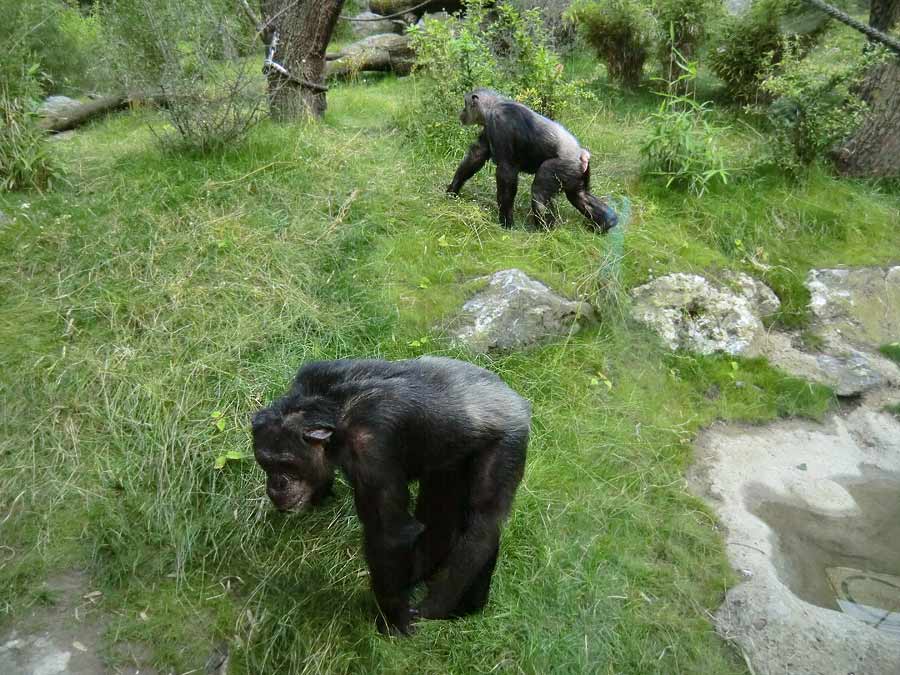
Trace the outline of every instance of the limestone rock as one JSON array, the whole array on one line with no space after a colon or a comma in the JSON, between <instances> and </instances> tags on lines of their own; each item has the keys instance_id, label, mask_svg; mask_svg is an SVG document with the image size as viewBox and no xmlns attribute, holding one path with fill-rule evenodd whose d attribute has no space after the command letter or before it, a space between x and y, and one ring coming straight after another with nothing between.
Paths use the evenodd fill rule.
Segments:
<instances>
[{"instance_id":1,"label":"limestone rock","mask_svg":"<svg viewBox=\"0 0 900 675\"><path fill-rule=\"evenodd\" d=\"M451 18L449 13L442 11L431 13L427 12L419 19L416 25L420 27L424 26L426 21L439 21L443 22Z\"/></svg>"},{"instance_id":2,"label":"limestone rock","mask_svg":"<svg viewBox=\"0 0 900 675\"><path fill-rule=\"evenodd\" d=\"M487 287L480 291L465 303L460 314L451 321L450 335L453 341L465 345L476 352L521 349L550 338L577 332L585 319L592 319L593 311L587 303L569 300L555 293L542 283L531 278L517 268L497 272L487 278Z\"/></svg>"},{"instance_id":3,"label":"limestone rock","mask_svg":"<svg viewBox=\"0 0 900 675\"><path fill-rule=\"evenodd\" d=\"M750 302L758 317L767 317L779 311L781 307L781 303L778 297L771 288L761 281L743 272L728 271L724 275L725 281Z\"/></svg>"},{"instance_id":4,"label":"limestone rock","mask_svg":"<svg viewBox=\"0 0 900 675\"><path fill-rule=\"evenodd\" d=\"M875 267L851 269L811 269L805 283L811 294L810 308L817 324L860 346L871 348L900 339L900 265L885 269Z\"/></svg>"},{"instance_id":5,"label":"limestone rock","mask_svg":"<svg viewBox=\"0 0 900 675\"><path fill-rule=\"evenodd\" d=\"M719 351L735 355L745 352L762 330L762 324L754 312L750 301L742 295L717 287L703 277L695 274L675 273L658 278L631 291L634 302L632 313L636 319L654 329L671 349L681 349L702 354L708 354Z\"/></svg>"},{"instance_id":6,"label":"limestone rock","mask_svg":"<svg viewBox=\"0 0 900 675\"><path fill-rule=\"evenodd\" d=\"M381 15L366 11L354 16L353 19L366 19L366 21L355 21L351 22L351 29L354 35L361 38L379 34L396 33L401 33L404 28L404 23L388 19L380 19Z\"/></svg>"},{"instance_id":7,"label":"limestone rock","mask_svg":"<svg viewBox=\"0 0 900 675\"><path fill-rule=\"evenodd\" d=\"M900 381L900 372L894 364L876 353L862 352L835 338L828 338L821 352L811 353L803 351L794 345L794 336L784 332L772 331L761 335L747 355L763 355L775 366L791 375L830 387L839 396L845 397L860 395L883 386L891 386Z\"/></svg>"}]
</instances>

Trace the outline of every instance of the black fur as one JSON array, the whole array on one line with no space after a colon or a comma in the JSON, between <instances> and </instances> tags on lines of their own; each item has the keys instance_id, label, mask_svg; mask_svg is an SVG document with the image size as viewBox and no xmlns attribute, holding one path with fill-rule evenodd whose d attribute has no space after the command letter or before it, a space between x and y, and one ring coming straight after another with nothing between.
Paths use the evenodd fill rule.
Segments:
<instances>
[{"instance_id":1,"label":"black fur","mask_svg":"<svg viewBox=\"0 0 900 675\"><path fill-rule=\"evenodd\" d=\"M446 618L478 611L485 605L499 546L500 530L523 474L530 421L530 405L492 373L471 364L447 358L425 357L411 361L347 360L308 363L299 372L288 394L253 416L254 455L267 474L268 494L278 509L289 510L316 502L329 491L335 467L341 469L353 489L356 509L363 526L365 556L370 569L372 587L382 614L380 629L407 634L413 617ZM410 588L424 579L429 591L417 610L409 607ZM419 494L414 516L409 513L408 482L419 480Z\"/></svg>"},{"instance_id":2,"label":"black fur","mask_svg":"<svg viewBox=\"0 0 900 675\"><path fill-rule=\"evenodd\" d=\"M589 161L590 155L564 127L518 103L509 100L490 90L479 88L465 97L465 106L460 116L462 123L482 125L483 130L460 164L446 191L457 196L466 181L484 166L489 158L496 164L497 196L501 225L513 227L513 205L518 185L518 174L522 172L536 175L532 187L531 214L534 225L546 227L552 224L552 200L561 189L571 204L591 222L595 229L605 232L616 225L617 217L612 209L589 191L590 173Z\"/></svg>"}]
</instances>

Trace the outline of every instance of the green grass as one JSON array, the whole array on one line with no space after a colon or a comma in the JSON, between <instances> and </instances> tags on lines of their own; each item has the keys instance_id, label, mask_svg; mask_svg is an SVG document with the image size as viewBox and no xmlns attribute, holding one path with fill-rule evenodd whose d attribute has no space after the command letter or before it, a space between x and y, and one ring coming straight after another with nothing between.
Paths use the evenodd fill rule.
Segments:
<instances>
[{"instance_id":1,"label":"green grass","mask_svg":"<svg viewBox=\"0 0 900 675\"><path fill-rule=\"evenodd\" d=\"M179 672L200 667L216 641L230 642L233 673L318 672L464 673L474 672L744 673L743 661L715 634L709 618L733 580L711 512L687 493L683 477L696 431L717 418L761 422L785 415L821 416L831 404L831 392L782 375L762 361L669 354L649 335L625 319L623 290L666 272L743 269L769 280L785 304L777 323L803 326L806 297L801 281L811 265L884 263L900 246L898 194L816 170L801 183L749 168L740 181L696 200L636 179L643 118L656 103L649 94L623 95L597 84L603 105L564 122L594 151L597 192L627 193L634 204L620 268L610 257L611 238L591 234L567 204L559 228L544 235L497 227L491 173L477 176L456 201L442 194L458 158L429 159L392 124L393 115L426 92L414 81L375 77L368 85L340 86L329 93L329 112L321 125L260 125L244 145L217 157L175 157L156 148L141 111L100 122L55 147L69 168L69 184L52 193L0 195L0 209L14 220L0 228L0 339L3 349L0 461L0 622L12 624L52 569L87 565L110 618L106 638L147 643L158 667ZM413 357L425 352L467 356L444 345L439 326L464 298L473 278L514 265L559 289L598 301L601 323L581 334L523 353L476 358L535 404L527 473L507 529L488 611L463 621L424 623L412 640L387 640L376 635L357 522L345 484L322 510L300 516L273 514L264 495L262 474L249 459L212 467L221 452L249 450L248 415L281 392L304 360L345 356ZM734 113L730 142L737 163L749 164L764 142ZM526 216L527 181L516 204L519 222Z\"/></svg>"},{"instance_id":2,"label":"green grass","mask_svg":"<svg viewBox=\"0 0 900 675\"><path fill-rule=\"evenodd\" d=\"M885 356L900 365L900 342L892 342L879 347L879 351Z\"/></svg>"}]
</instances>

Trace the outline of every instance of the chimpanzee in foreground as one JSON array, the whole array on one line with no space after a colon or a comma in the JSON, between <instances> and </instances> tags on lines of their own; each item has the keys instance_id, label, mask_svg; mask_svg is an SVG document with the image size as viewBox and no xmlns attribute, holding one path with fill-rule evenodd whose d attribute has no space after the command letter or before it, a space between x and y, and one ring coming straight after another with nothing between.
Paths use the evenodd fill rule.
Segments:
<instances>
[{"instance_id":1,"label":"chimpanzee in foreground","mask_svg":"<svg viewBox=\"0 0 900 675\"><path fill-rule=\"evenodd\" d=\"M278 510L293 511L317 503L330 492L335 467L340 468L353 488L355 507L363 527L364 549L371 576L372 587L381 612L378 625L382 632L410 634L415 617L439 619L466 615L484 608L499 549L501 524L508 514L524 470L530 423L530 404L511 390L498 376L475 365L447 358L424 357L408 361L348 360L309 363L301 368L287 394L252 417L254 456L267 475L267 494ZM417 609L409 607L411 587L424 579L429 591ZM420 481L414 516L409 513L409 481Z\"/></svg>"},{"instance_id":2,"label":"chimpanzee in foreground","mask_svg":"<svg viewBox=\"0 0 900 675\"><path fill-rule=\"evenodd\" d=\"M496 164L497 197L501 224L506 227L513 227L513 206L518 186L518 173L523 172L535 175L532 187L531 213L534 225L546 227L552 224L552 199L562 189L571 204L601 232L606 232L617 224L617 217L612 209L589 191L590 169L590 153L580 145L576 138L561 125L516 102L507 99L489 89L479 88L466 95L464 108L459 117L463 125L481 125L483 130L460 164L446 192L457 195L466 181L482 168L489 158Z\"/></svg>"}]
</instances>

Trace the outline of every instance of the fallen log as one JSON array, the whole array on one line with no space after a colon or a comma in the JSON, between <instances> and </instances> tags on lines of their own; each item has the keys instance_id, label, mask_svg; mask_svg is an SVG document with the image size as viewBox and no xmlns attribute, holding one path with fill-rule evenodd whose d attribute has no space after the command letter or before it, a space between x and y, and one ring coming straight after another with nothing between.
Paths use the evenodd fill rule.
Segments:
<instances>
[{"instance_id":1,"label":"fallen log","mask_svg":"<svg viewBox=\"0 0 900 675\"><path fill-rule=\"evenodd\" d=\"M153 95L117 95L105 96L59 110L49 111L42 116L39 122L41 127L52 133L57 133L77 128L93 119L108 113L125 109L136 103L151 103L164 106L166 98L161 94Z\"/></svg>"},{"instance_id":2,"label":"fallen log","mask_svg":"<svg viewBox=\"0 0 900 675\"><path fill-rule=\"evenodd\" d=\"M464 8L464 0L433 0L429 2L418 3L413 0L369 0L370 11L380 15L390 15L408 13L414 14L417 18L426 12L446 11L452 13Z\"/></svg>"},{"instance_id":3,"label":"fallen log","mask_svg":"<svg viewBox=\"0 0 900 675\"><path fill-rule=\"evenodd\" d=\"M381 34L369 37L347 46L336 54L326 55L326 78L342 78L351 77L359 72L370 71L393 72L400 75L405 75L410 73L414 64L415 58L410 39L407 35Z\"/></svg>"}]
</instances>

